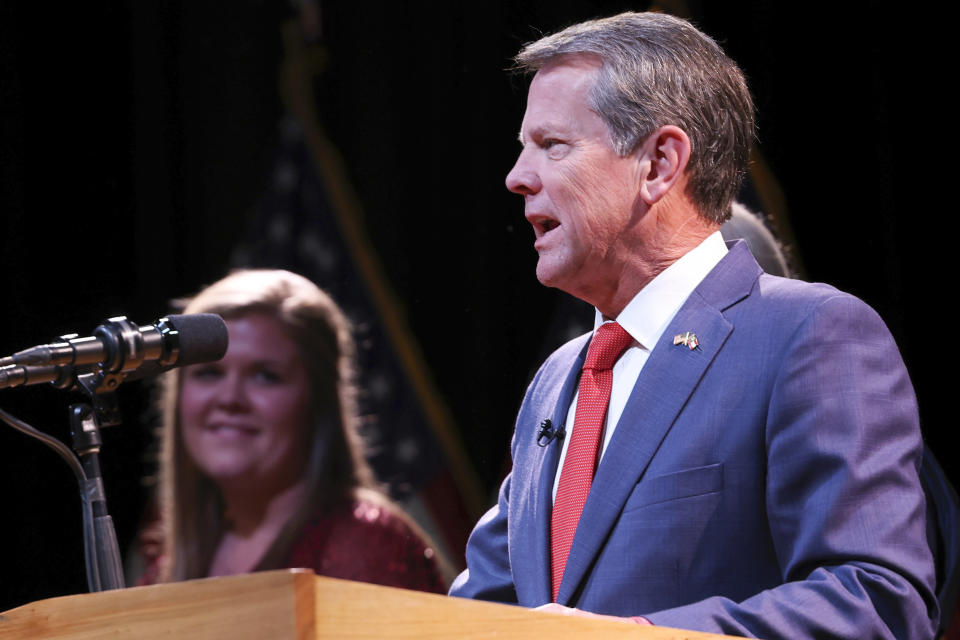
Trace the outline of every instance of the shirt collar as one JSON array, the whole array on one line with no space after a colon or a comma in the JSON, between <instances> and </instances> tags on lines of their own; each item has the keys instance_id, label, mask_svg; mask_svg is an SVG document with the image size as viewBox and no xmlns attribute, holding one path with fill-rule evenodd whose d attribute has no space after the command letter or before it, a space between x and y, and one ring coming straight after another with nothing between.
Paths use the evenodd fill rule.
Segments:
<instances>
[{"instance_id":1,"label":"shirt collar","mask_svg":"<svg viewBox=\"0 0 960 640\"><path fill-rule=\"evenodd\" d=\"M651 350L679 309L696 287L728 252L720 232L716 231L664 270L636 294L617 317L617 321L645 350ZM605 322L603 316L598 309L595 314L595 329Z\"/></svg>"}]
</instances>

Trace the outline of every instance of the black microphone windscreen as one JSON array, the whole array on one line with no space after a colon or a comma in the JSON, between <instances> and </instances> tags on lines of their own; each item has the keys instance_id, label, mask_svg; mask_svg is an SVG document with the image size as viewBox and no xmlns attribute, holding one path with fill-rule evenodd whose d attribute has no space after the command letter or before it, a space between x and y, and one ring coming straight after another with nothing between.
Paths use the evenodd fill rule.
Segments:
<instances>
[{"instance_id":1,"label":"black microphone windscreen","mask_svg":"<svg viewBox=\"0 0 960 640\"><path fill-rule=\"evenodd\" d=\"M179 341L180 353L175 365L180 366L220 360L226 352L228 344L228 332L224 321L219 315L210 313L199 313L197 314L171 315L167 316L171 324L179 333Z\"/></svg>"}]
</instances>

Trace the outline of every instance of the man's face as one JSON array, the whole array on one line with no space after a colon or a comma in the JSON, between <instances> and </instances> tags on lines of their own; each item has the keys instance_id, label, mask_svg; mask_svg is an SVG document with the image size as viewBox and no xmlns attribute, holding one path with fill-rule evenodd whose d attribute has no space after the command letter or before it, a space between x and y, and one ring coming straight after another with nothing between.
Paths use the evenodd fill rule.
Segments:
<instances>
[{"instance_id":1,"label":"man's face","mask_svg":"<svg viewBox=\"0 0 960 640\"><path fill-rule=\"evenodd\" d=\"M540 69L531 83L520 138L523 148L515 165L506 178L507 189L524 197L526 218L533 227L536 237L534 246L539 254L536 277L545 285L559 288L592 303L615 286L626 263L643 204L639 197L640 181L639 163L634 154L624 157L616 155L607 126L588 105L588 95L597 78L601 63L593 58L575 57Z\"/></svg>"}]
</instances>

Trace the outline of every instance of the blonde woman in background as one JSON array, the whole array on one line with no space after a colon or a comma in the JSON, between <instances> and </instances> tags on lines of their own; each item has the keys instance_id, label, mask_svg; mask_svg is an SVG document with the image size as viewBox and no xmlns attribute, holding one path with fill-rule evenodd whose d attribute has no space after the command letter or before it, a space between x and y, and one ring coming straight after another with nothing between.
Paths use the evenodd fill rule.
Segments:
<instances>
[{"instance_id":1,"label":"blonde woman in background","mask_svg":"<svg viewBox=\"0 0 960 640\"><path fill-rule=\"evenodd\" d=\"M285 270L248 270L234 273L201 291L184 309L184 313L220 313L227 325L231 343L223 360L168 373L163 403L163 443L161 477L162 545L144 545L147 567L142 583L182 580L289 567L308 567L320 575L436 592L446 589L433 548L412 521L375 488L371 471L363 457L356 424L355 391L352 381L354 350L349 323L331 298L308 280Z\"/></svg>"}]
</instances>

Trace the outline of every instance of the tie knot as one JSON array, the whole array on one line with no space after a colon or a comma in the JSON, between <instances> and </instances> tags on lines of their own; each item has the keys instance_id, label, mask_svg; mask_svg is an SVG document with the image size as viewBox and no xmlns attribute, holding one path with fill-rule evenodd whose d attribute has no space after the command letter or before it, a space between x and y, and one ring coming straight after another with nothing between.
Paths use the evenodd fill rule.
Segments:
<instances>
[{"instance_id":1,"label":"tie knot","mask_svg":"<svg viewBox=\"0 0 960 640\"><path fill-rule=\"evenodd\" d=\"M633 338L616 322L609 322L602 325L597 329L589 346L583 369L591 368L597 370L610 370L623 351L633 342Z\"/></svg>"}]
</instances>

